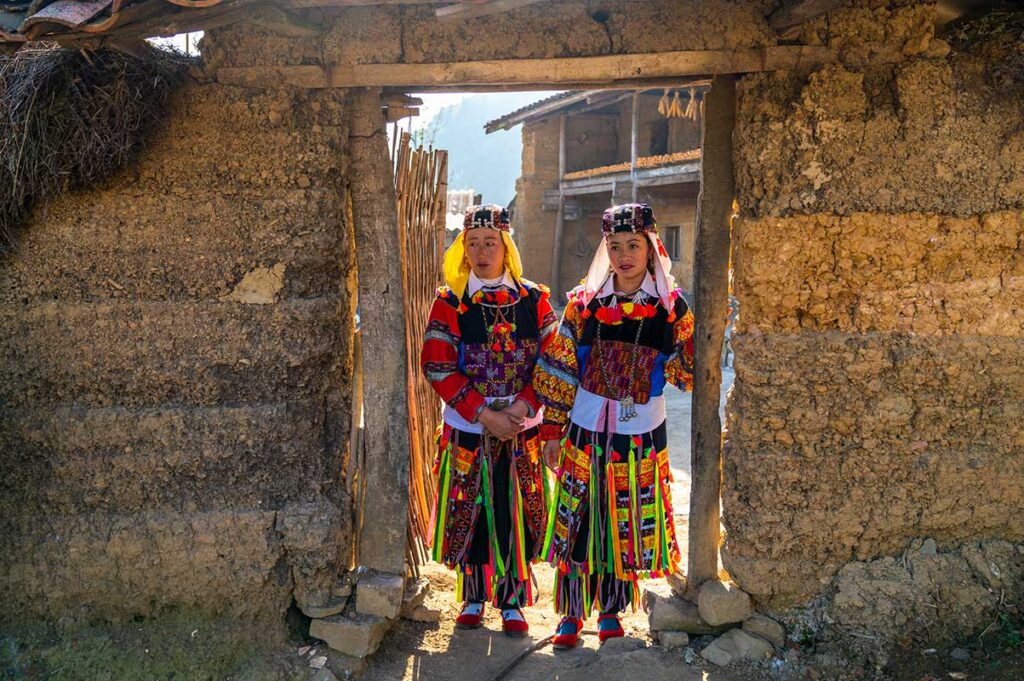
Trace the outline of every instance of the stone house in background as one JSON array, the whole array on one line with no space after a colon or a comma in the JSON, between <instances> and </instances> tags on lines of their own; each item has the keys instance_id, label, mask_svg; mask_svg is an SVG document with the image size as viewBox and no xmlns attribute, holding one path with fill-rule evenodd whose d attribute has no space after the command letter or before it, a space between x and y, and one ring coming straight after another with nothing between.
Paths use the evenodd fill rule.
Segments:
<instances>
[{"instance_id":1,"label":"stone house in background","mask_svg":"<svg viewBox=\"0 0 1024 681\"><path fill-rule=\"evenodd\" d=\"M522 175L517 181L513 225L518 246L529 265L529 276L564 294L583 278L598 241L600 216L610 205L637 200L654 205L662 238L670 254L677 283L686 290L692 289L694 233L700 178L700 88L684 87L644 90L596 90L563 92L512 112L486 124L487 133L523 125ZM689 115L683 115L692 95L696 98Z\"/></svg>"}]
</instances>

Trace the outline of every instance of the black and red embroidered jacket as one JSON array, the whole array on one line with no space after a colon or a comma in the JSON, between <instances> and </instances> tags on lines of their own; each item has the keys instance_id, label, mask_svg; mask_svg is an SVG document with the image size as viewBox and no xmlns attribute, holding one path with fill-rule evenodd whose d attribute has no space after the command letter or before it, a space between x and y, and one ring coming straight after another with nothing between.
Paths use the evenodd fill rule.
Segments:
<instances>
[{"instance_id":1,"label":"black and red embroidered jacket","mask_svg":"<svg viewBox=\"0 0 1024 681\"><path fill-rule=\"evenodd\" d=\"M508 291L515 303L505 306L505 318L515 324L514 348L495 350L488 338L487 323L493 320L493 307L485 314L485 302L474 302L467 292L460 301L448 286L440 288L430 311L420 358L421 369L433 388L445 402L469 422L474 422L486 404L485 397L499 397L512 396L525 402L534 416L542 407L532 386L533 367L541 353L551 341L558 324L558 319L551 307L548 288L522 279L518 292Z\"/></svg>"}]
</instances>

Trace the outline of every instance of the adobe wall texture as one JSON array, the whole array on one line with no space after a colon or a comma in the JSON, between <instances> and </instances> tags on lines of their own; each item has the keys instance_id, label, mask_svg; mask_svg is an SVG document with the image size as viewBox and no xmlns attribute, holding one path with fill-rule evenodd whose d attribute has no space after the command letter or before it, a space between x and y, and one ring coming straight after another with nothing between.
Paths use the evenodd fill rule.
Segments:
<instances>
[{"instance_id":1,"label":"adobe wall texture","mask_svg":"<svg viewBox=\"0 0 1024 681\"><path fill-rule=\"evenodd\" d=\"M553 292L559 292L559 287L550 281L553 251L553 233L557 215L556 211L547 211L542 208L542 198L545 191L558 188L559 146L559 123L557 118L523 126L522 166L521 175L516 182L517 201L513 218L514 238L520 251L526 277L550 285Z\"/></svg>"},{"instance_id":2,"label":"adobe wall texture","mask_svg":"<svg viewBox=\"0 0 1024 681\"><path fill-rule=\"evenodd\" d=\"M436 20L435 7L411 5L313 9L300 14L314 26L323 27L323 40L295 39L254 27L251 32L261 40L250 49L237 49L236 41L249 42L246 32L232 31L213 50L203 49L207 64L215 68L225 66L356 63L421 63L499 59L541 58L687 50L745 48L774 44L776 39L764 17L772 3L768 0L715 1L687 0L616 0L600 3L583 0L561 0L486 16L445 22Z\"/></svg>"},{"instance_id":3,"label":"adobe wall texture","mask_svg":"<svg viewBox=\"0 0 1024 681\"><path fill-rule=\"evenodd\" d=\"M38 206L15 254L0 261L0 476L0 596L8 614L120 618L178 608L248 617L280 618L293 597L315 601L349 559L351 514L341 472L348 434L352 317L348 287L352 248L342 200L347 130L344 97L332 93L248 92L222 86L192 84L175 95L168 121L134 166L101 187Z\"/></svg>"},{"instance_id":4,"label":"adobe wall texture","mask_svg":"<svg viewBox=\"0 0 1024 681\"><path fill-rule=\"evenodd\" d=\"M734 287L741 311L735 347L736 382L730 400L723 474L724 565L742 587L773 608L805 603L819 592L834 597L832 619L855 630L893 635L893 594L904 588L909 603L932 598L949 617L938 628L939 636L965 635L995 609L999 594L967 554L994 555L1008 585L1020 589L1021 561L1014 543L1024 539L1024 307L1024 108L1017 94L988 82L985 62L931 38L931 23L917 21L920 6L904 9L842 12L832 26L878 24L877 38L901 59L888 66L858 67L859 46L850 42L850 60L806 75L783 73L746 76L741 79L734 151L740 214L734 225ZM881 563L908 551L933 567L928 571L889 570ZM934 538L925 560L918 557L913 539ZM948 585L965 576L961 590Z\"/></svg>"}]
</instances>

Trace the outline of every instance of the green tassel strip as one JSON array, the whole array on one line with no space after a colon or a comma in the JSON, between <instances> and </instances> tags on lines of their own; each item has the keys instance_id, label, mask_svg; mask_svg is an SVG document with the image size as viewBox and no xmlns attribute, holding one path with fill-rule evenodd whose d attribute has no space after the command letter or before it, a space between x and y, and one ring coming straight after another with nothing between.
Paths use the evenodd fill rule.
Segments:
<instances>
[{"instance_id":1,"label":"green tassel strip","mask_svg":"<svg viewBox=\"0 0 1024 681\"><path fill-rule=\"evenodd\" d=\"M443 452L440 467L441 477L436 504L435 524L433 531L432 559L436 562L442 562L444 539L451 480L450 460L453 445L449 444Z\"/></svg>"},{"instance_id":2,"label":"green tassel strip","mask_svg":"<svg viewBox=\"0 0 1024 681\"><path fill-rule=\"evenodd\" d=\"M488 526L488 530L491 558L491 562L494 566L494 576L501 577L505 575L505 565L499 550L497 541L493 507L493 497L491 488L489 463L486 456L482 456L481 465L481 471L483 491L482 498L478 496L478 502L484 505Z\"/></svg>"}]
</instances>

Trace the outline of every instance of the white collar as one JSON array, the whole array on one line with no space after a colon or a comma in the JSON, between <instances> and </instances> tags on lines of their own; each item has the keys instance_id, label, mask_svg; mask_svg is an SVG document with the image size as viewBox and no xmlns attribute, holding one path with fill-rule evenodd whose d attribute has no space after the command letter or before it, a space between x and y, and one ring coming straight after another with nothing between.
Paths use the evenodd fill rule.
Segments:
<instances>
[{"instance_id":1,"label":"white collar","mask_svg":"<svg viewBox=\"0 0 1024 681\"><path fill-rule=\"evenodd\" d=\"M647 272L639 288L650 296L657 298L659 297L656 284L653 277L650 272ZM605 282L597 294L597 297L602 298L606 297L614 293L614 274L610 272Z\"/></svg>"},{"instance_id":2,"label":"white collar","mask_svg":"<svg viewBox=\"0 0 1024 681\"><path fill-rule=\"evenodd\" d=\"M480 290L486 285L471 269L467 286L467 293L471 296ZM502 285L513 291L518 290L515 282L506 268L503 272L500 283Z\"/></svg>"}]
</instances>

